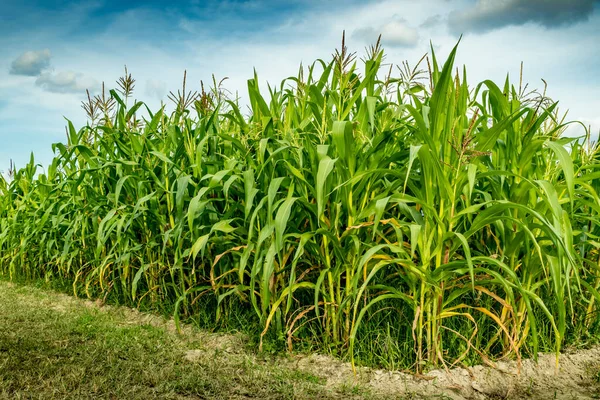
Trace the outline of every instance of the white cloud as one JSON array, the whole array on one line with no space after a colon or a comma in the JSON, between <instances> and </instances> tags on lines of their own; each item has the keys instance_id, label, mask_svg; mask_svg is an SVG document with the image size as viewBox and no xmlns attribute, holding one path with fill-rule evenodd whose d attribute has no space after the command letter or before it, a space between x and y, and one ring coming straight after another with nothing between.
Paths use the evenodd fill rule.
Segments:
<instances>
[{"instance_id":1,"label":"white cloud","mask_svg":"<svg viewBox=\"0 0 600 400\"><path fill-rule=\"evenodd\" d=\"M565 133L566 136L575 137L581 137L585 135L587 130L590 134L591 141L598 141L600 138L600 116L595 118L593 117L583 117L573 118L580 123L573 123L568 126Z\"/></svg>"},{"instance_id":2,"label":"white cloud","mask_svg":"<svg viewBox=\"0 0 600 400\"><path fill-rule=\"evenodd\" d=\"M35 84L48 92L57 93L81 93L88 89L92 92L98 89L98 83L95 79L87 77L82 74L71 71L61 71L56 73L52 72L44 72L36 79Z\"/></svg>"},{"instance_id":3,"label":"white cloud","mask_svg":"<svg viewBox=\"0 0 600 400\"><path fill-rule=\"evenodd\" d=\"M47 69L50 65L51 52L47 49L37 51L28 51L22 54L11 63L10 74L14 75L31 76L37 76L41 74L43 70Z\"/></svg>"},{"instance_id":4,"label":"white cloud","mask_svg":"<svg viewBox=\"0 0 600 400\"><path fill-rule=\"evenodd\" d=\"M354 31L352 36L369 43L374 43L379 35L380 33L382 37L382 43L385 45L395 47L414 47L418 44L419 36L417 30L408 25L404 20L400 19L398 20L393 20L377 28L367 27L358 29Z\"/></svg>"},{"instance_id":5,"label":"white cloud","mask_svg":"<svg viewBox=\"0 0 600 400\"><path fill-rule=\"evenodd\" d=\"M40 51L29 51L25 52L12 62L9 74L20 76L37 77L34 84L46 91L54 93L80 93L88 89L95 91L98 86L97 81L91 78L85 76L81 73L70 71L63 71L55 72L50 69L51 52L48 48Z\"/></svg>"}]
</instances>

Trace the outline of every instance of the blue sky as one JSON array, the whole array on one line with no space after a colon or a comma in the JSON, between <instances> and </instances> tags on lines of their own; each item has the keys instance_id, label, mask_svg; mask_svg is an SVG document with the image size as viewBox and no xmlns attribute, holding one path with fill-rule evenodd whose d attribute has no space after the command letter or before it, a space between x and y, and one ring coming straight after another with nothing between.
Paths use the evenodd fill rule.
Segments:
<instances>
[{"instance_id":1,"label":"blue sky","mask_svg":"<svg viewBox=\"0 0 600 400\"><path fill-rule=\"evenodd\" d=\"M156 108L170 91L179 88L184 69L188 70L188 85L198 89L200 80L210 81L213 72L217 79L228 77L225 87L244 98L246 82L255 67L262 81L275 83L297 72L300 63L308 64L318 58L328 59L339 43L342 31L346 31L348 47L359 54L382 33L388 61L398 65L405 60L415 64L428 50L430 39L442 59L463 33L463 38L459 47L458 64L466 64L471 85L488 78L502 82L508 72L517 81L521 60L524 64L524 78L531 88L543 89L542 78L548 83L548 95L558 101L562 110L569 110L569 118L583 121L596 135L600 129L600 0L590 0L365 0L361 1L273 0L191 0L176 2L131 0L127 2L51 0L4 0L0 15L0 171L6 171L10 158L22 167L33 150L39 163L46 164L52 159L51 143L64 140L65 116L79 126L86 123L81 106L87 88L96 92L102 81L112 88L126 65L137 81L134 97ZM582 133L573 127L568 134Z\"/></svg>"}]
</instances>

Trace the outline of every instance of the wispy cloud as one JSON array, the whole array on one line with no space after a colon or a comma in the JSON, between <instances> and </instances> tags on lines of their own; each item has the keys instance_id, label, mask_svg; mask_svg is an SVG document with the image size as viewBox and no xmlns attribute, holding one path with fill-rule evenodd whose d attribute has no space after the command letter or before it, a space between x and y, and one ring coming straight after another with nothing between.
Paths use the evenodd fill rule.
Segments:
<instances>
[{"instance_id":1,"label":"wispy cloud","mask_svg":"<svg viewBox=\"0 0 600 400\"><path fill-rule=\"evenodd\" d=\"M478 33L486 32L508 26L516 26L534 22L547 28L556 28L587 20L594 11L594 5L600 3L600 0L478 0L474 6L449 13L448 24L451 32L458 34L471 32Z\"/></svg>"},{"instance_id":2,"label":"wispy cloud","mask_svg":"<svg viewBox=\"0 0 600 400\"><path fill-rule=\"evenodd\" d=\"M95 79L84 76L83 74L71 71L61 71L56 73L50 72L44 72L36 79L35 84L48 92L57 93L82 93L87 89L94 91L98 88L98 83Z\"/></svg>"},{"instance_id":3,"label":"wispy cloud","mask_svg":"<svg viewBox=\"0 0 600 400\"><path fill-rule=\"evenodd\" d=\"M145 95L161 100L165 97L167 90L167 86L165 81L154 79L147 79L145 87Z\"/></svg>"},{"instance_id":4,"label":"wispy cloud","mask_svg":"<svg viewBox=\"0 0 600 400\"><path fill-rule=\"evenodd\" d=\"M416 29L408 25L406 21L402 19L395 19L376 28L370 27L366 27L358 29L353 32L353 37L368 43L374 42L381 33L383 44L394 47L413 47L417 45L419 40L419 35Z\"/></svg>"},{"instance_id":5,"label":"wispy cloud","mask_svg":"<svg viewBox=\"0 0 600 400\"><path fill-rule=\"evenodd\" d=\"M38 51L27 51L22 54L11 63L10 74L14 75L31 76L37 76L41 74L43 70L49 68L51 56L50 50L45 49Z\"/></svg>"},{"instance_id":6,"label":"wispy cloud","mask_svg":"<svg viewBox=\"0 0 600 400\"><path fill-rule=\"evenodd\" d=\"M438 14L427 17L419 26L420 28L424 28L424 29L437 27L443 23L442 17Z\"/></svg>"}]
</instances>

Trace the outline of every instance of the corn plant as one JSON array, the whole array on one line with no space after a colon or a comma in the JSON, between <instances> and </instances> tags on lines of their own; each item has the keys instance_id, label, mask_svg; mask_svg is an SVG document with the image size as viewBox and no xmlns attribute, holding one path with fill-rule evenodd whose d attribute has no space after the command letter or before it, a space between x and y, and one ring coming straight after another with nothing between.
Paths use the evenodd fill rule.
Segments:
<instances>
[{"instance_id":1,"label":"corn plant","mask_svg":"<svg viewBox=\"0 0 600 400\"><path fill-rule=\"evenodd\" d=\"M444 64L439 64L432 49L427 72L404 63L395 77L386 64L378 41L359 62L343 42L330 61L318 60L262 95L257 74L247 82L248 116L213 77L213 89L189 92L184 74L182 89L169 95L175 111L168 113L166 105L154 113L143 102L130 102L135 81L126 70L116 89L87 100L83 106L90 123L78 130L68 122L66 143L53 144L55 159L42 172L33 159L7 179L0 177L0 272L12 279L60 279L70 282L76 295L111 297L122 303L172 309L176 322L204 312L226 325L242 310L260 331L260 348L265 337L286 343L290 351L299 340L338 351L343 357L364 359L360 350L371 333L383 329L394 343L409 342L413 352L397 362L420 371L431 365L453 366L469 360L488 361L532 355L552 345L558 355L567 337L598 328L599 274L600 155L595 143L561 136L566 126L553 102L544 95L535 96L506 82L501 86L487 80L470 87L466 71L454 70L455 47ZM387 347L376 345L373 351L385 354Z\"/></svg>"}]
</instances>

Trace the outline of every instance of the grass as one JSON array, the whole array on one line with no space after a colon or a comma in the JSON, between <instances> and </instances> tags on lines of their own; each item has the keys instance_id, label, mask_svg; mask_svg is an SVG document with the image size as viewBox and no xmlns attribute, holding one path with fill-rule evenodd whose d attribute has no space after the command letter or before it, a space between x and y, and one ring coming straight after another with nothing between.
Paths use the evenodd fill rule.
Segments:
<instances>
[{"instance_id":1,"label":"grass","mask_svg":"<svg viewBox=\"0 0 600 400\"><path fill-rule=\"evenodd\" d=\"M288 367L286 361L278 362L268 357L259 357L243 348L229 349L226 336L221 337L219 342L188 329L184 335L177 335L156 317L135 313L121 308L107 307L100 308L94 304L69 299L62 295L25 286L16 286L0 281L0 398L9 399L112 399L116 398L143 399L159 398L163 399L235 399L338 398L342 396L368 398L368 391L358 386L331 388L325 387L323 378ZM190 349L195 349L193 360L185 359Z\"/></svg>"},{"instance_id":2,"label":"grass","mask_svg":"<svg viewBox=\"0 0 600 400\"><path fill-rule=\"evenodd\" d=\"M567 125L553 100L508 79L501 85L488 80L469 85L466 70L455 70L456 46L441 63L433 52L414 67L389 68L378 42L359 61L343 42L330 61L318 60L262 95L257 74L248 80L248 113L214 80L211 90L189 91L184 77L183 88L170 96L175 110L151 110L133 98L134 79L127 71L114 88L84 102L89 124L78 130L69 122L66 143L54 143L55 159L42 171L32 156L30 163L0 179L0 271L13 280L65 281L75 294L126 305L172 313L177 323L184 320L230 329L239 325L251 332L260 350L318 349L359 364L414 370L534 356L541 350L559 353L562 347L599 334L598 303L600 299L600 147L589 139L563 137Z\"/></svg>"},{"instance_id":3,"label":"grass","mask_svg":"<svg viewBox=\"0 0 600 400\"><path fill-rule=\"evenodd\" d=\"M478 369L470 379L454 371L454 379L435 387L435 380L419 380L407 375L397 380L386 380L383 371L361 370L358 377L353 376L351 368L332 358L326 360L327 365L310 360L312 356L300 355L292 357L257 354L242 334L214 334L185 325L178 335L173 322L156 315L74 298L48 289L0 282L0 399L121 399L251 399L326 399L331 398L368 399L451 399L453 395L467 395L473 382L489 386L485 393L486 398L521 398L526 395L534 399L551 398L556 393L594 397L595 389L594 382L600 383L597 357L579 352L580 361L570 366L577 371L567 370L553 377L554 363L551 357L532 368L543 372L528 370L529 377L507 393L506 388L515 385L515 376L499 374L491 369ZM554 380L549 389L547 379ZM343 375L335 377L341 369ZM309 360L301 366L302 360Z\"/></svg>"}]
</instances>

